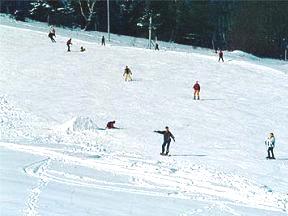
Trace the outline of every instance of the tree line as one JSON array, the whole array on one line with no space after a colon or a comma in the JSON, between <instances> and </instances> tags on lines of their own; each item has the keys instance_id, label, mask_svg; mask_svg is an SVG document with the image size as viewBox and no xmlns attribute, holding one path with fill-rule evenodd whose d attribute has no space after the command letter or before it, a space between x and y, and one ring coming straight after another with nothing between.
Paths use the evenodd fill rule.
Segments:
<instances>
[{"instance_id":1,"label":"tree line","mask_svg":"<svg viewBox=\"0 0 288 216\"><path fill-rule=\"evenodd\" d=\"M263 57L283 58L284 50L288 44L288 1L275 0L271 1L203 0L168 0L164 1L146 0L110 0L110 25L111 33L140 37L148 37L149 18L152 17L152 38L156 38L160 40L215 49L222 49L233 50L238 49ZM1 12L12 14L15 18L23 21L27 18L49 23L49 25L62 26L73 28L80 28L87 31L107 31L107 0L47 0L27 1L17 0L13 1L9 0L0 0Z\"/></svg>"}]
</instances>

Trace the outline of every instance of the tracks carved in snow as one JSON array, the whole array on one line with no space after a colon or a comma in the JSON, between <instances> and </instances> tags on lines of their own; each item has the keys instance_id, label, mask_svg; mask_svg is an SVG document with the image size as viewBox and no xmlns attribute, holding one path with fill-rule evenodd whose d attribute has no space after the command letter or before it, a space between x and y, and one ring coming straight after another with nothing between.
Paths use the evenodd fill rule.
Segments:
<instances>
[{"instance_id":1,"label":"tracks carved in snow","mask_svg":"<svg viewBox=\"0 0 288 216\"><path fill-rule=\"evenodd\" d=\"M47 184L48 180L45 176L45 174L50 163L50 158L48 158L43 160L35 162L23 168L24 172L31 176L33 176L39 179L37 185L30 190L28 198L26 201L26 207L24 210L24 215L27 216L39 216L38 207L40 195L43 189Z\"/></svg>"},{"instance_id":2,"label":"tracks carved in snow","mask_svg":"<svg viewBox=\"0 0 288 216\"><path fill-rule=\"evenodd\" d=\"M187 166L179 165L174 161L167 158L160 161L150 160L143 160L142 156L132 157L121 155L107 155L95 160L87 157L73 155L69 153L69 155L51 148L13 144L6 145L0 142L0 146L37 155L49 157L54 162L65 166L65 170L54 167L47 168L50 160L44 161L31 165L25 169L28 174L40 178L40 182L31 193L29 204L30 204L30 212L37 210L38 198L42 188L46 185L48 181L52 181L72 186L85 187L104 190L115 191L138 194L150 196L175 197L181 199L190 199L211 201L220 200L224 200L232 205L234 204L261 209L280 211L287 211L287 200L284 194L266 190L259 185L243 177L235 175L224 173L201 166L188 164ZM93 174L79 175L78 169L93 169ZM69 170L69 166L75 168ZM99 175L92 175L97 172ZM106 178L101 177L109 175ZM31 215L37 215L36 213Z\"/></svg>"}]
</instances>

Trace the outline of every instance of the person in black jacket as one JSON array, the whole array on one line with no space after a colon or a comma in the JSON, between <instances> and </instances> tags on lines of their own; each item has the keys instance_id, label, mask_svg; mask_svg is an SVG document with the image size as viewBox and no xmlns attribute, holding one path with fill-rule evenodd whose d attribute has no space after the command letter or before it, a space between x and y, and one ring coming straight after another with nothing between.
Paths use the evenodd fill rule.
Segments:
<instances>
[{"instance_id":1,"label":"person in black jacket","mask_svg":"<svg viewBox=\"0 0 288 216\"><path fill-rule=\"evenodd\" d=\"M167 126L166 126L164 131L153 131L160 134L163 134L164 138L164 141L162 145L162 151L161 155L167 155L169 154L169 150L171 139L172 138L175 143L175 138L173 134L169 131L169 127ZM165 152L165 148L167 144L166 154Z\"/></svg>"},{"instance_id":2,"label":"person in black jacket","mask_svg":"<svg viewBox=\"0 0 288 216\"><path fill-rule=\"evenodd\" d=\"M159 50L159 44L157 42L155 45L155 50Z\"/></svg>"}]
</instances>

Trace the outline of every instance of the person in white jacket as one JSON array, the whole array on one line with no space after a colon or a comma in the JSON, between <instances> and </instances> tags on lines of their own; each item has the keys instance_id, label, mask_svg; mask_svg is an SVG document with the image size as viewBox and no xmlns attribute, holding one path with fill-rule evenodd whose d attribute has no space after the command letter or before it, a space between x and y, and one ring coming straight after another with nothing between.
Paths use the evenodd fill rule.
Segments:
<instances>
[{"instance_id":1,"label":"person in white jacket","mask_svg":"<svg viewBox=\"0 0 288 216\"><path fill-rule=\"evenodd\" d=\"M268 137L265 142L265 144L267 147L268 156L265 158L270 159L275 159L273 150L275 146L275 138L273 133L270 133ZM271 152L271 156L270 154Z\"/></svg>"}]
</instances>

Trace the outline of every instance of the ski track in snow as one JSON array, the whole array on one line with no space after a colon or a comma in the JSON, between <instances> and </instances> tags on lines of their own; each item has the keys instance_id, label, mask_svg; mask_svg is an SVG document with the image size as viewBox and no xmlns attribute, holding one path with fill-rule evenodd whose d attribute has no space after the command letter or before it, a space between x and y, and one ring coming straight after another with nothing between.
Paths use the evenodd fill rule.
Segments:
<instances>
[{"instance_id":1,"label":"ski track in snow","mask_svg":"<svg viewBox=\"0 0 288 216\"><path fill-rule=\"evenodd\" d=\"M66 154L49 148L9 143L0 143L1 147L37 155L50 158L32 164L23 168L28 175L39 178L39 182L30 192L25 213L30 216L38 215L37 206L42 189L51 181L72 186L85 187L92 189L96 189L121 192L133 193L147 196L172 197L182 199L204 200L218 202L219 198L227 201L221 202L225 207L225 204L234 204L252 207L266 210L279 211L279 209L286 211L287 201L283 195L270 191L265 186L259 186L242 177L211 170L198 165L193 165L185 168L175 167L175 161L170 158L164 158L158 161L144 162L142 159L138 160L137 156L129 157L115 155L111 156L101 157L97 159L89 159ZM125 176L128 180L125 182L120 182L101 180L87 176L80 176L75 174L51 169L49 165L51 161L58 166L69 165L75 165L81 167L87 167L92 169L96 172L104 172L121 177Z\"/></svg>"},{"instance_id":2,"label":"ski track in snow","mask_svg":"<svg viewBox=\"0 0 288 216\"><path fill-rule=\"evenodd\" d=\"M38 211L38 207L40 196L44 187L48 184L49 179L46 177L46 173L50 163L50 159L48 158L43 160L42 160L29 165L23 168L24 172L31 176L36 177L38 178L38 182L36 186L31 189L29 193L28 198L26 201L26 207L23 212L25 216L36 216L40 215Z\"/></svg>"}]
</instances>

